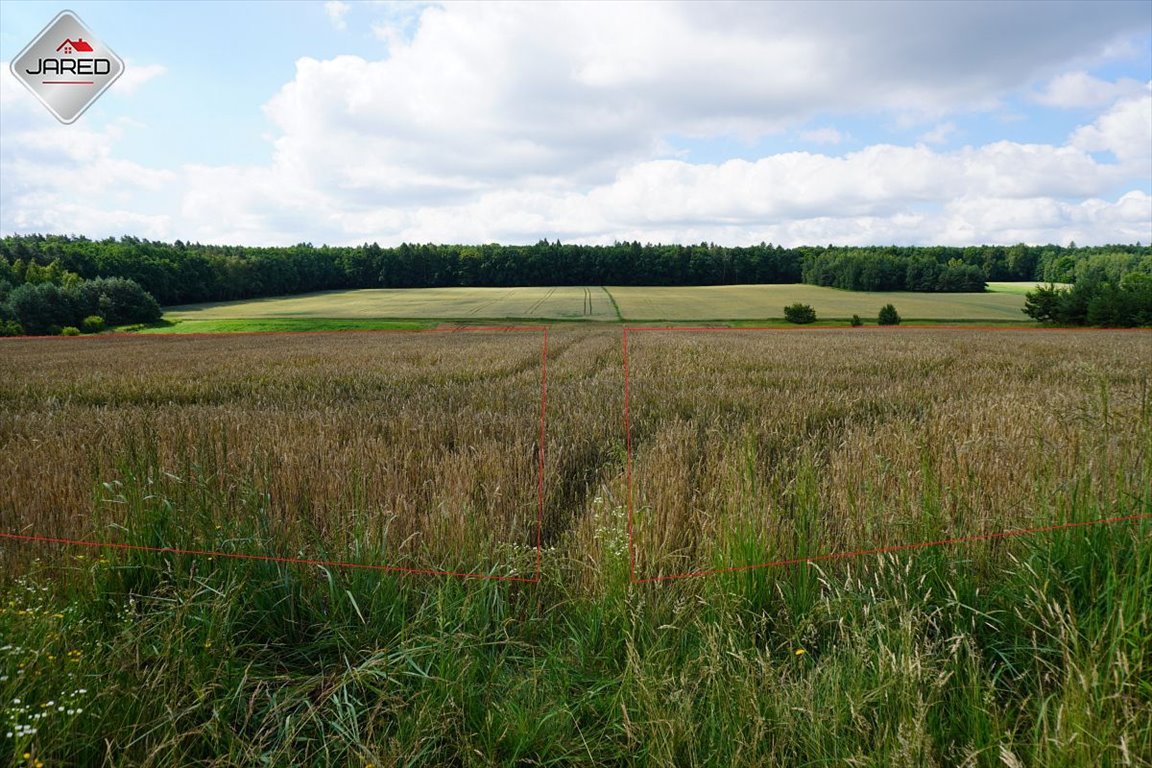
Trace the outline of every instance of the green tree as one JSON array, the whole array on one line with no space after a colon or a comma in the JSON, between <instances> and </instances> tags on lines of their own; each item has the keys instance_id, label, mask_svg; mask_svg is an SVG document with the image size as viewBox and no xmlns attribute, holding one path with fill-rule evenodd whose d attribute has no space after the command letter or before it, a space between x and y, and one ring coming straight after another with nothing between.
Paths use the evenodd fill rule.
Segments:
<instances>
[{"instance_id":1,"label":"green tree","mask_svg":"<svg viewBox=\"0 0 1152 768\"><path fill-rule=\"evenodd\" d=\"M52 333L55 329L72 324L76 316L74 296L53 283L25 284L14 289L9 295L6 304L10 313L25 332L31 335L43 335Z\"/></svg>"},{"instance_id":2,"label":"green tree","mask_svg":"<svg viewBox=\"0 0 1152 768\"><path fill-rule=\"evenodd\" d=\"M1024 313L1038 322L1051 323L1059 322L1061 299L1061 295L1065 292L1058 289L1053 284L1041 285L1026 293Z\"/></svg>"},{"instance_id":3,"label":"green tree","mask_svg":"<svg viewBox=\"0 0 1152 768\"><path fill-rule=\"evenodd\" d=\"M902 319L893 304L889 303L882 307L878 315L878 324L882 326L892 326L900 324Z\"/></svg>"},{"instance_id":4,"label":"green tree","mask_svg":"<svg viewBox=\"0 0 1152 768\"><path fill-rule=\"evenodd\" d=\"M784 308L784 313L785 319L789 322L797 324L809 324L815 322L817 318L815 310L809 305L797 302Z\"/></svg>"}]
</instances>

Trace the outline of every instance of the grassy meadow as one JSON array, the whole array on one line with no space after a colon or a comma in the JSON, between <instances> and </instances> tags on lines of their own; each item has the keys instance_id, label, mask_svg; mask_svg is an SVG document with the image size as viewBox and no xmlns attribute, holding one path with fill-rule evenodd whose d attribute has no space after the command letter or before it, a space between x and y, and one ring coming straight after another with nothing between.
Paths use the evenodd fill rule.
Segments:
<instances>
[{"instance_id":1,"label":"grassy meadow","mask_svg":"<svg viewBox=\"0 0 1152 768\"><path fill-rule=\"evenodd\" d=\"M1030 282L1014 281L991 281L987 283L987 290L991 292L1016 294L1023 295L1033 290L1037 287L1050 284L1045 282L1035 281ZM1071 283L1053 283L1057 287L1063 289L1071 288Z\"/></svg>"},{"instance_id":2,"label":"grassy meadow","mask_svg":"<svg viewBox=\"0 0 1152 768\"><path fill-rule=\"evenodd\" d=\"M213 331L221 323L257 322L364 322L366 318L475 321L521 319L588 321L751 321L782 320L784 306L798 302L812 304L820 319L844 321L856 314L873 323L881 306L893 302L906 320L987 322L1025 324L1032 322L1022 313L1025 292L1032 284L1002 283L985 293L957 294L900 292L856 292L801 284L775 285L507 288L366 289L167 308L164 318L176 324L154 331ZM319 324L307 326L311 330L331 329Z\"/></svg>"},{"instance_id":3,"label":"grassy meadow","mask_svg":"<svg viewBox=\"0 0 1152 768\"><path fill-rule=\"evenodd\" d=\"M1031 321L1023 314L1024 296L1005 293L967 293L859 292L802 284L782 285L682 286L613 287L608 289L618 304L621 316L628 321L753 320L783 318L783 307L798 302L812 305L820 320L846 320L855 314L873 323L881 307L892 302L905 320L959 320L1025 323Z\"/></svg>"},{"instance_id":4,"label":"grassy meadow","mask_svg":"<svg viewBox=\"0 0 1152 768\"><path fill-rule=\"evenodd\" d=\"M619 317L606 290L599 287L488 287L452 288L371 289L326 292L213 304L191 305L167 308L166 318L174 320L214 320L244 318L325 318L340 319L379 318L484 320L489 319L615 320Z\"/></svg>"},{"instance_id":5,"label":"grassy meadow","mask_svg":"<svg viewBox=\"0 0 1152 768\"><path fill-rule=\"evenodd\" d=\"M444 765L775 766L1149 766L1152 758L1152 421L1148 333L972 330L630 331L627 438L621 331L589 324L548 330L546 432L541 443L542 332L327 333L206 337L140 336L0 340L0 527L0 735L0 761L22 766ZM652 582L640 580L892 544L1120 517L1132 520L1029 535ZM118 546L92 547L14 539L13 535L95 540ZM382 567L465 573L472 577L405 574Z\"/></svg>"}]
</instances>

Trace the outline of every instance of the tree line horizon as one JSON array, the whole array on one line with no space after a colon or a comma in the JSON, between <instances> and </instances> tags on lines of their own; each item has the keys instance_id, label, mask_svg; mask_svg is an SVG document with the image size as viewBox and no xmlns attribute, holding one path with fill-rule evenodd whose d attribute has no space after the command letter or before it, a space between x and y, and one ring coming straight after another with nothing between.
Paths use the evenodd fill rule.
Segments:
<instances>
[{"instance_id":1,"label":"tree line horizon","mask_svg":"<svg viewBox=\"0 0 1152 768\"><path fill-rule=\"evenodd\" d=\"M82 236L13 235L0 238L0 295L25 282L30 264L42 269L52 265L83 280L112 277L133 280L162 305L226 301L329 290L374 288L558 286L567 285L643 285L666 286L803 283L851 290L880 291L965 292L985 290L988 281L1025 281L1075 283L1085 277L1117 284L1130 272L1152 273L1152 246L1121 244L1080 247L1075 245L883 246L803 246L788 248L770 243L748 246L642 244L637 241L600 245L564 244L543 239L533 245L402 244L393 248L370 243L354 246L227 246L148 240L129 236L93 240Z\"/></svg>"}]
</instances>

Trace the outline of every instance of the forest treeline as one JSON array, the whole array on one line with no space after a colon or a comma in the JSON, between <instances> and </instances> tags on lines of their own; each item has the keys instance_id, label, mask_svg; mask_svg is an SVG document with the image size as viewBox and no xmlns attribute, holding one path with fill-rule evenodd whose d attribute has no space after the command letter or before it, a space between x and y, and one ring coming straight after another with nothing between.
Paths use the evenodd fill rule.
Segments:
<instances>
[{"instance_id":1,"label":"forest treeline","mask_svg":"<svg viewBox=\"0 0 1152 768\"><path fill-rule=\"evenodd\" d=\"M1041 288L1029 295L1026 313L1039 321L1063 325L1152 325L1152 248L1138 244L1091 247L1030 246L916 247L879 246L851 248L810 246L789 248L768 244L746 247L620 243L605 246L569 245L543 240L532 246L475 245L326 246L250 247L157 242L128 237L95 241L80 237L30 235L0 238L0 334L83 332L117 324L150 322L160 318L160 305L235 300L336 289L468 286L612 285L687 285L805 283L851 290L952 292L985 290L987 281L1038 281L1074 284L1073 289Z\"/></svg>"},{"instance_id":2,"label":"forest treeline","mask_svg":"<svg viewBox=\"0 0 1152 768\"><path fill-rule=\"evenodd\" d=\"M333 289L471 286L610 285L690 285L806 283L855 290L982 291L986 281L1041 281L1073 284L1086 275L1097 275L1116 285L1130 271L1152 272L1152 247L1137 244L1090 247L1034 246L911 247L879 246L853 248L814 246L786 248L770 243L737 248L714 245L659 245L624 242L607 245L576 245L542 240L534 245L455 245L409 244L385 248L374 243L345 247L315 246L306 243L284 247L217 246L181 242L168 243L130 237L91 240L82 237L29 235L0 238L0 293L25 282L24 273L32 263L44 268L54 263L85 281L104 276L131 279L164 305L244 299Z\"/></svg>"}]
</instances>

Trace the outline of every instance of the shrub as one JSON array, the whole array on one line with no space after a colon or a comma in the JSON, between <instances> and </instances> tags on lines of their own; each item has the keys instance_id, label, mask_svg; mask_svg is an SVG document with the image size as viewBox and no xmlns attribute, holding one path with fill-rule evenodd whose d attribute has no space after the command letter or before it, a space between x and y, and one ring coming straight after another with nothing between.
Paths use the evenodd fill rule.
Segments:
<instances>
[{"instance_id":1,"label":"shrub","mask_svg":"<svg viewBox=\"0 0 1152 768\"><path fill-rule=\"evenodd\" d=\"M104 319L98 315L89 315L82 320L81 327L82 332L87 333L100 333L104 328Z\"/></svg>"},{"instance_id":2,"label":"shrub","mask_svg":"<svg viewBox=\"0 0 1152 768\"><path fill-rule=\"evenodd\" d=\"M892 326L900 324L901 318L893 304L886 304L880 311L878 317L878 323L882 326Z\"/></svg>"},{"instance_id":3,"label":"shrub","mask_svg":"<svg viewBox=\"0 0 1152 768\"><path fill-rule=\"evenodd\" d=\"M789 322L797 324L807 324L815 322L817 318L815 310L809 305L801 303L795 303L784 308L784 313L785 319Z\"/></svg>"},{"instance_id":4,"label":"shrub","mask_svg":"<svg viewBox=\"0 0 1152 768\"><path fill-rule=\"evenodd\" d=\"M24 334L24 330L20 324L14 320L0 320L0 336L19 336Z\"/></svg>"},{"instance_id":5,"label":"shrub","mask_svg":"<svg viewBox=\"0 0 1152 768\"><path fill-rule=\"evenodd\" d=\"M859 327L863 325L863 321L858 314L854 314L849 322L852 327Z\"/></svg>"},{"instance_id":6,"label":"shrub","mask_svg":"<svg viewBox=\"0 0 1152 768\"><path fill-rule=\"evenodd\" d=\"M81 335L80 329L74 326L66 326L60 330L60 335L65 336L77 336Z\"/></svg>"}]
</instances>

